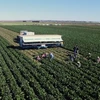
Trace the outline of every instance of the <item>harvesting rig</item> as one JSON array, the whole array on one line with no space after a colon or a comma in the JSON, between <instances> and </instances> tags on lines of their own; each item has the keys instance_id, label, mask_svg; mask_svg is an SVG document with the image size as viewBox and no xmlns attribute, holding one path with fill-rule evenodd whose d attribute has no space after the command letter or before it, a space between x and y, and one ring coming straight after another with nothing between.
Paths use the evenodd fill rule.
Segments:
<instances>
[{"instance_id":1,"label":"harvesting rig","mask_svg":"<svg viewBox=\"0 0 100 100\"><path fill-rule=\"evenodd\" d=\"M20 31L20 35L17 36L17 39L19 44L21 48L41 48L54 47L58 47L63 46L63 41L61 35L35 35L35 32L24 31Z\"/></svg>"}]
</instances>

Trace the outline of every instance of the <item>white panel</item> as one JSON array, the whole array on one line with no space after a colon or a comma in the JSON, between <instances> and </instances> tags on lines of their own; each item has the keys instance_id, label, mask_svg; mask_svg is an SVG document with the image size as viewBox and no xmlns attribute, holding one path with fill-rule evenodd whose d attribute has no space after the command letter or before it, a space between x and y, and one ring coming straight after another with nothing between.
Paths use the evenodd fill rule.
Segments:
<instances>
[{"instance_id":1,"label":"white panel","mask_svg":"<svg viewBox=\"0 0 100 100\"><path fill-rule=\"evenodd\" d=\"M36 35L32 36L22 36L24 42L44 42L42 41L46 42L47 40L47 42L52 41L63 41L61 37L61 35Z\"/></svg>"}]
</instances>

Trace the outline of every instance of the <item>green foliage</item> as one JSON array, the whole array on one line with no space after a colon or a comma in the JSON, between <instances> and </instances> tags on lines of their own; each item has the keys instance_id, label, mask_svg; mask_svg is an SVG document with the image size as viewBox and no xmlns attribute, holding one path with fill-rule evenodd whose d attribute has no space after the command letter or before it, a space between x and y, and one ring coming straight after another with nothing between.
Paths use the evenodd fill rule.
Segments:
<instances>
[{"instance_id":1,"label":"green foliage","mask_svg":"<svg viewBox=\"0 0 100 100\"><path fill-rule=\"evenodd\" d=\"M14 48L8 48L10 44L5 40L1 37L0 38L0 79L1 77L0 84L0 98L4 100L99 100L100 98L100 65L95 64L92 60L88 61L87 59L83 59L83 57L80 57L79 61L80 60L82 64L82 65L79 69L76 65L76 62L71 64L69 63L65 63L61 56L57 56L59 58L52 60L52 63L48 58L41 61L42 64L39 66L35 64L32 60L21 53L18 49ZM100 50L100 39L99 39L100 31L99 27L87 26L39 26L2 26L4 27L12 30L18 32L21 30L25 30L34 31L38 34L60 34L63 36L64 42L64 48L68 49L73 50L74 45L77 44L79 47L79 53L84 54L82 55L87 55L88 52L91 52L94 57L98 55ZM56 55L58 55L58 53L62 53L65 51L60 51L58 52L54 51ZM39 50L41 51L35 51L33 52L38 52L40 55L43 51Z\"/></svg>"}]
</instances>

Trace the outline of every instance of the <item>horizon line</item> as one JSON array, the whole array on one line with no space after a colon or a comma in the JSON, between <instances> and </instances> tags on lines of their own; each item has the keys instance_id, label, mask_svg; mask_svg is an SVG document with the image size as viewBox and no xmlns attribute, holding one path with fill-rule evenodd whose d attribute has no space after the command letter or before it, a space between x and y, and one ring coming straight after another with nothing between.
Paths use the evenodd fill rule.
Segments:
<instances>
[{"instance_id":1,"label":"horizon line","mask_svg":"<svg viewBox=\"0 0 100 100\"><path fill-rule=\"evenodd\" d=\"M32 21L30 22L35 21L54 21L52 22L56 21L61 22L61 21L66 22L99 22L100 24L100 21L92 21L80 20L82 21L78 20L29 20L25 19L27 20L24 19L22 20L0 20L0 22L15 22L13 21L19 22L23 22L24 21L28 22Z\"/></svg>"}]
</instances>

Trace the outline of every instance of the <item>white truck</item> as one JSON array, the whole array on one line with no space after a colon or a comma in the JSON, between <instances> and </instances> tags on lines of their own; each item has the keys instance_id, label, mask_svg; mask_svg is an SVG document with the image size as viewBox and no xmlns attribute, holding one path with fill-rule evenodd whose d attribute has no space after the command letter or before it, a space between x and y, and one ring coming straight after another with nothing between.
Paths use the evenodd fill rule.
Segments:
<instances>
[{"instance_id":1,"label":"white truck","mask_svg":"<svg viewBox=\"0 0 100 100\"><path fill-rule=\"evenodd\" d=\"M35 33L34 32L22 31L21 31L19 36L16 37L18 38L20 47L25 48L43 48L52 47L59 46L63 46L63 42L62 37L61 35L35 35Z\"/></svg>"}]
</instances>

